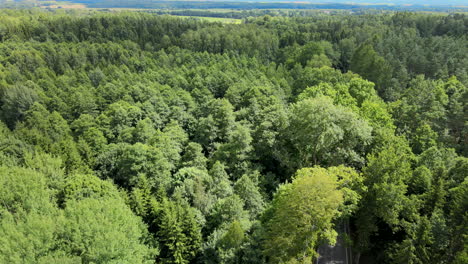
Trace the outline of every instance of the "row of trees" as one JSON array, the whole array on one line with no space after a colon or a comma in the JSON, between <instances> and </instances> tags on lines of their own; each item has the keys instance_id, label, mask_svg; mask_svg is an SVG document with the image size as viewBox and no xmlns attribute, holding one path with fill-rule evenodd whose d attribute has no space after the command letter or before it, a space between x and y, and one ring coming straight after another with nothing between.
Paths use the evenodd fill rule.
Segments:
<instances>
[{"instance_id":1,"label":"row of trees","mask_svg":"<svg viewBox=\"0 0 468 264\"><path fill-rule=\"evenodd\" d=\"M466 263L467 187L466 66L466 55L455 55L454 49L424 50L430 54L442 54L447 61L460 61L458 70L438 77L425 67L418 73L403 64L402 69L408 72L407 79L399 79L379 36L396 34L397 21L419 21L423 18L442 25L454 20L467 21L465 16L395 15L304 18L264 17L246 21L243 25L228 25L137 13L109 14L94 13L58 14L29 11L3 11L0 21L0 263L310 263L317 255L317 246L336 241L335 223L342 220L351 221L351 233L346 242L355 252L356 264L362 254L384 263ZM414 34L404 40L415 45L428 39L467 41L452 28L442 33ZM326 37L339 20L350 29L346 34ZM364 23L371 33L360 41L348 39L350 35L359 36L357 27ZM401 32L419 32L418 24L406 23ZM447 66L436 63L437 71Z\"/></svg>"}]
</instances>

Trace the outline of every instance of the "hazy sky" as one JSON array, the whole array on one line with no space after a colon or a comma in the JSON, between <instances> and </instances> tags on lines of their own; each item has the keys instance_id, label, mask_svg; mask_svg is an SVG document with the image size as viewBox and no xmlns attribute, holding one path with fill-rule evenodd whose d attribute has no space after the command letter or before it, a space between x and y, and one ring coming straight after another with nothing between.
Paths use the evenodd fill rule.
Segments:
<instances>
[{"instance_id":1,"label":"hazy sky","mask_svg":"<svg viewBox=\"0 0 468 264\"><path fill-rule=\"evenodd\" d=\"M361 3L378 4L392 4L403 5L407 4L428 5L459 5L468 6L468 0L206 0L209 1L232 2L243 2L247 1L256 2L296 2L303 1L301 2L322 3L353 3L357 4ZM86 2L88 3L93 2L95 3L102 2L102 0L67 0L73 2ZM145 2L147 3L152 1L156 2L159 0L140 0L141 2ZM127 0L130 2L140 2L137 0ZM4 2L9 0L0 0L0 3ZM26 0L13 0L19 2ZM35 0L38 1L46 1L44 0ZM172 1L170 0L161 0L164 1ZM183 0L174 0L177 1L185 1ZM109 0L104 1L109 3ZM121 2L123 0L118 0Z\"/></svg>"}]
</instances>

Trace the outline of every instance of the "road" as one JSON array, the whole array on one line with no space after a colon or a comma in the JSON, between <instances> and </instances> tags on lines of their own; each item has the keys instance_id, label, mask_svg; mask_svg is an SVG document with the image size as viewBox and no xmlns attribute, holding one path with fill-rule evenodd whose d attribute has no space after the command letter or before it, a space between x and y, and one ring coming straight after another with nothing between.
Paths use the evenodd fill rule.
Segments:
<instances>
[{"instance_id":1,"label":"road","mask_svg":"<svg viewBox=\"0 0 468 264\"><path fill-rule=\"evenodd\" d=\"M343 238L343 234L348 232L349 229L346 223L341 223L337 231L338 232L337 243L333 246L327 245L323 245L318 248L318 252L320 256L316 262L316 264L350 264L351 262L350 249L345 246Z\"/></svg>"}]
</instances>

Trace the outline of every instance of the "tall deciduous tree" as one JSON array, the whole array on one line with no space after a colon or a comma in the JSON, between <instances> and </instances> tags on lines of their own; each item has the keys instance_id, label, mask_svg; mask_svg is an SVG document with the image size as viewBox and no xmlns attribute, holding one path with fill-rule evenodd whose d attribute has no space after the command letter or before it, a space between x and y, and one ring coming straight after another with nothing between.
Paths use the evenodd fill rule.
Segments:
<instances>
[{"instance_id":1,"label":"tall deciduous tree","mask_svg":"<svg viewBox=\"0 0 468 264\"><path fill-rule=\"evenodd\" d=\"M318 256L314 249L319 245L320 241L324 240L334 243L337 234L333 227L332 220L341 214L338 209L343 202L343 194L338 188L338 184L336 176L322 168L300 169L291 183L283 185L280 187L274 197L270 207L263 216L265 232L263 247L266 255L270 263L283 263L294 260L299 261L304 263L311 262L313 258Z\"/></svg>"},{"instance_id":2,"label":"tall deciduous tree","mask_svg":"<svg viewBox=\"0 0 468 264\"><path fill-rule=\"evenodd\" d=\"M357 114L344 107L333 105L332 101L327 97L318 97L311 99L306 99L292 105L290 117L290 124L284 134L285 139L288 145L292 146L290 156L286 158L284 162L291 168L299 168L307 166L320 165L337 165L341 164L362 165L364 161L364 150L366 145L370 144L372 139L371 134L372 129L366 121L360 119Z\"/></svg>"},{"instance_id":3,"label":"tall deciduous tree","mask_svg":"<svg viewBox=\"0 0 468 264\"><path fill-rule=\"evenodd\" d=\"M412 203L406 195L407 189L407 183L410 179L412 175L411 163L414 157L406 141L402 138L394 137L391 143L368 157L368 163L363 170L363 174L365 179L364 184L369 188L363 197L360 209L358 210L356 223L357 227L357 249L362 251L367 250L371 246L370 237L372 234L378 231L378 222L385 223L392 230L400 230L403 216L408 219L412 219L415 209ZM357 259L359 259L359 254L357 254Z\"/></svg>"}]
</instances>

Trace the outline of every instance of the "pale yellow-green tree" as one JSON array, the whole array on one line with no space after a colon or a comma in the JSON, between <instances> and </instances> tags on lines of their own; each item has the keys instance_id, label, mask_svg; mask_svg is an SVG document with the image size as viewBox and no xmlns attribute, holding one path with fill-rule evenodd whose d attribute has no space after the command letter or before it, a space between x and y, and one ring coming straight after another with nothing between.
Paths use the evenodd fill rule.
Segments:
<instances>
[{"instance_id":1,"label":"pale yellow-green tree","mask_svg":"<svg viewBox=\"0 0 468 264\"><path fill-rule=\"evenodd\" d=\"M332 220L340 216L340 208L344 202L344 194L339 188L339 183L338 178L333 171L318 167L301 169L297 172L292 182L281 186L276 193L270 206L263 216L263 221L265 230L263 248L268 263L285 263L290 262L311 263L312 259L317 256L316 247L322 242L327 242L333 245L336 240L337 233L334 229Z\"/></svg>"}]
</instances>

